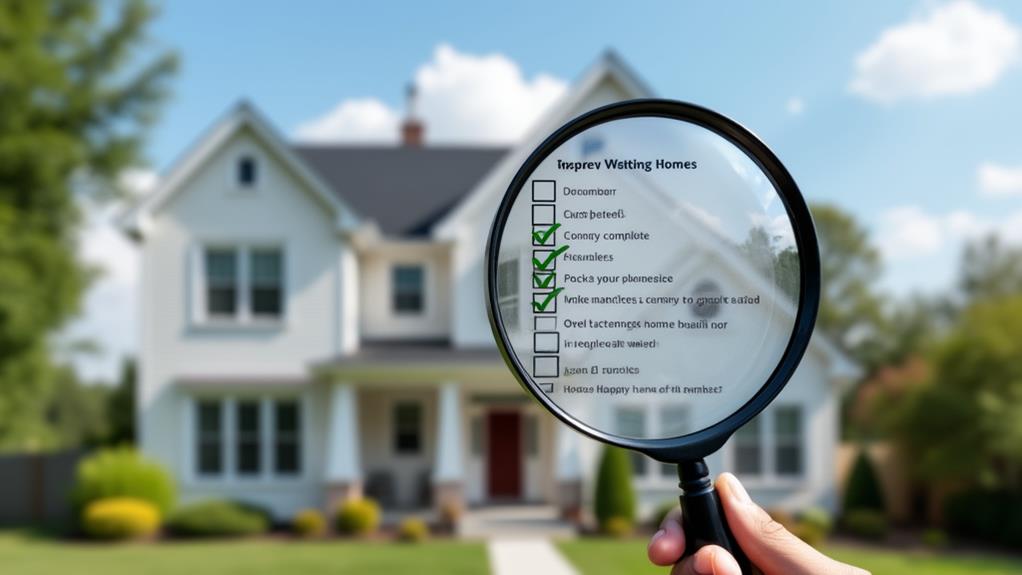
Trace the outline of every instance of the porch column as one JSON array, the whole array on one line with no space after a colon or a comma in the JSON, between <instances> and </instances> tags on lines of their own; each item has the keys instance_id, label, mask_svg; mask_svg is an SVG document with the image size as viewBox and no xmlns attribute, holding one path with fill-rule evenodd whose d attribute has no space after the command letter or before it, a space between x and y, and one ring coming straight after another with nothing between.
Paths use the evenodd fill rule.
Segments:
<instances>
[{"instance_id":1,"label":"porch column","mask_svg":"<svg viewBox=\"0 0 1022 575\"><path fill-rule=\"evenodd\" d=\"M461 395L460 385L456 383L443 383L439 389L438 404L435 467L433 475L434 497L434 505L439 512L442 521L452 528L457 521L463 508L465 475Z\"/></svg>"},{"instance_id":2,"label":"porch column","mask_svg":"<svg viewBox=\"0 0 1022 575\"><path fill-rule=\"evenodd\" d=\"M325 483L327 488L326 499L327 510L330 514L341 502L362 497L362 478L357 407L357 395L353 385L349 383L335 382L330 384L329 413Z\"/></svg>"},{"instance_id":3,"label":"porch column","mask_svg":"<svg viewBox=\"0 0 1022 575\"><path fill-rule=\"evenodd\" d=\"M557 504L562 517L576 523L581 520L582 508L582 480L579 438L578 434L565 425L559 423L556 427L556 466Z\"/></svg>"}]
</instances>

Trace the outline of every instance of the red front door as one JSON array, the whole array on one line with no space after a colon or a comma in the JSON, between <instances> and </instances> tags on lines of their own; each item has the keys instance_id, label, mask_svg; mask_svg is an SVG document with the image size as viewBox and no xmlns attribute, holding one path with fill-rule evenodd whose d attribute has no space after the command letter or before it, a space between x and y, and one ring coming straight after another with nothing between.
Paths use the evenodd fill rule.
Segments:
<instances>
[{"instance_id":1,"label":"red front door","mask_svg":"<svg viewBox=\"0 0 1022 575\"><path fill-rule=\"evenodd\" d=\"M521 497L522 470L521 465L521 418L518 412L490 412L488 419L488 480L490 497L497 499L517 499Z\"/></svg>"}]
</instances>

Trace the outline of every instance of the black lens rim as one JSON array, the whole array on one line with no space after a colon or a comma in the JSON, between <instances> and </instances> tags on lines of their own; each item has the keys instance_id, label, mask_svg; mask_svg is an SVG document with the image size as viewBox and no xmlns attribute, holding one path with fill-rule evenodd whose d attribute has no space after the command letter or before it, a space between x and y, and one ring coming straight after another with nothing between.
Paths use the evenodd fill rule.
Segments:
<instances>
[{"instance_id":1,"label":"black lens rim","mask_svg":"<svg viewBox=\"0 0 1022 575\"><path fill-rule=\"evenodd\" d=\"M641 452L663 462L676 463L705 457L718 450L735 431L762 411L780 392L791 378L809 345L818 312L821 290L820 255L811 213L794 179L774 153L754 134L730 118L698 105L667 99L636 99L609 104L583 114L565 124L544 140L522 164L505 192L493 221L486 247L486 299L489 322L501 355L520 385L563 423L596 440ZM717 133L746 153L770 179L781 198L792 224L800 262L800 294L793 331L780 361L760 390L738 410L716 424L696 432L671 438L645 439L621 437L598 430L572 417L543 393L514 353L500 318L496 280L500 242L511 208L528 179L543 160L564 143L578 134L600 124L632 117L662 117L695 124Z\"/></svg>"}]
</instances>

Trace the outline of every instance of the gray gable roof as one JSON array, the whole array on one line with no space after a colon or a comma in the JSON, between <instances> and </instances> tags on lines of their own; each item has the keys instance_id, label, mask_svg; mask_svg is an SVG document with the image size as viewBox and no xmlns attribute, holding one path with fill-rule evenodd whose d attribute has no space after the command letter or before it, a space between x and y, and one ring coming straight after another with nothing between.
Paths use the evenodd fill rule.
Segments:
<instances>
[{"instance_id":1,"label":"gray gable roof","mask_svg":"<svg viewBox=\"0 0 1022 575\"><path fill-rule=\"evenodd\" d=\"M295 145L291 148L361 217L375 221L384 235L395 237L427 235L432 227L467 194L507 152L509 148L456 146L415 147L335 145Z\"/></svg>"}]
</instances>

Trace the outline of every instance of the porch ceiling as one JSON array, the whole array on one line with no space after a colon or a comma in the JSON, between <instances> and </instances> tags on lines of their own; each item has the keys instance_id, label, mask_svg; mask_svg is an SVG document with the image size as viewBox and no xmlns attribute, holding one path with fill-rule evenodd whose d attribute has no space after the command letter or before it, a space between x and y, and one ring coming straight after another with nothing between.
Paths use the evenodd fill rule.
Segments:
<instances>
[{"instance_id":1,"label":"porch ceiling","mask_svg":"<svg viewBox=\"0 0 1022 575\"><path fill-rule=\"evenodd\" d=\"M458 382L489 383L511 383L513 379L498 351L494 347L476 348L458 348L445 341L428 341L424 342L381 342L363 343L358 351L314 366L314 371L320 380L358 383L399 384Z\"/></svg>"}]
</instances>

